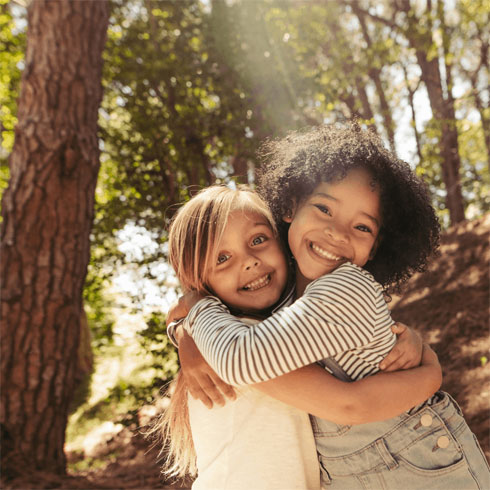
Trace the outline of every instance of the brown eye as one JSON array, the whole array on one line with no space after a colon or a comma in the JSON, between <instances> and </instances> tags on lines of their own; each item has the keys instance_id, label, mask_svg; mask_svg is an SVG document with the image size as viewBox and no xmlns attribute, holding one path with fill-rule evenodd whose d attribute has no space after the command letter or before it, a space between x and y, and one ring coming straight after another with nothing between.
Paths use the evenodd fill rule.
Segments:
<instances>
[{"instance_id":1,"label":"brown eye","mask_svg":"<svg viewBox=\"0 0 490 490\"><path fill-rule=\"evenodd\" d=\"M368 233L372 233L372 231L368 226L364 225L359 225L355 228L363 232Z\"/></svg>"},{"instance_id":2,"label":"brown eye","mask_svg":"<svg viewBox=\"0 0 490 490\"><path fill-rule=\"evenodd\" d=\"M331 216L331 212L329 208L328 207L321 204L315 204L315 207L321 211L321 212L330 216Z\"/></svg>"}]
</instances>

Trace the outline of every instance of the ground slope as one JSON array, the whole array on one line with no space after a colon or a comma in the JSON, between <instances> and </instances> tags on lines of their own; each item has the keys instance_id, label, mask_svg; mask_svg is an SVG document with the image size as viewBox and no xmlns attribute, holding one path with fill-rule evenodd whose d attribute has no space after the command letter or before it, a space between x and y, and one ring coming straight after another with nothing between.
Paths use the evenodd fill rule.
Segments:
<instances>
[{"instance_id":1,"label":"ground slope","mask_svg":"<svg viewBox=\"0 0 490 490\"><path fill-rule=\"evenodd\" d=\"M463 223L448 230L442 237L440 256L433 261L428 271L412 277L404 291L401 299L395 297L392 307L393 318L413 326L436 351L443 368L443 389L453 395L462 408L468 422L490 461L490 429L489 425L490 393L489 277L490 251L489 243L490 213L481 219Z\"/></svg>"}]
</instances>

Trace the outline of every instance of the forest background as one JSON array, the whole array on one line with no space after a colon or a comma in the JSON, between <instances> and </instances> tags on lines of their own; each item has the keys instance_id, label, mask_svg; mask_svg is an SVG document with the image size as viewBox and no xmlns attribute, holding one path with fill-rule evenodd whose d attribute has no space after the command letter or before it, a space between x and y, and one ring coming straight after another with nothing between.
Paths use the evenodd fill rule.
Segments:
<instances>
[{"instance_id":1,"label":"forest background","mask_svg":"<svg viewBox=\"0 0 490 490\"><path fill-rule=\"evenodd\" d=\"M26 471L65 472L65 429L70 450L86 455L76 468L103 463L89 458L94 439L134 423L140 406L151 403L178 368L177 354L165 337L165 307L179 289L166 261L166 227L175 209L199 188L215 182L253 184L257 149L264 138L284 135L289 130L356 117L382 137L386 145L410 163L429 186L444 228L481 216L490 209L490 121L488 78L489 8L484 1L467 0L325 1L225 0L33 1L0 1L0 56L2 235L2 438L2 475L13 478Z\"/></svg>"}]
</instances>

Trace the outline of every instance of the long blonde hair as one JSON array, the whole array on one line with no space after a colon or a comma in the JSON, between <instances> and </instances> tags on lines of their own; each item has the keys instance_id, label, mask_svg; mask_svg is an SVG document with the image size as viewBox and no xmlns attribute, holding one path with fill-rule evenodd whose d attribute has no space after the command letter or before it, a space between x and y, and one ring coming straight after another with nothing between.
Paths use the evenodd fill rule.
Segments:
<instances>
[{"instance_id":1,"label":"long blonde hair","mask_svg":"<svg viewBox=\"0 0 490 490\"><path fill-rule=\"evenodd\" d=\"M194 290L206 294L213 293L207 285L209 270L229 219L230 214L238 210L259 213L265 217L276 235L277 233L273 217L268 207L254 191L245 186L240 186L236 189L215 185L200 191L178 210L170 225L168 238L169 252L169 261L176 273L184 291ZM197 472L196 458L189 421L187 400L188 392L184 377L179 373L169 386L167 391L170 395L170 405L160 416L150 433L158 433L161 443L161 453L167 456L163 469L164 475L176 477L195 476Z\"/></svg>"}]
</instances>

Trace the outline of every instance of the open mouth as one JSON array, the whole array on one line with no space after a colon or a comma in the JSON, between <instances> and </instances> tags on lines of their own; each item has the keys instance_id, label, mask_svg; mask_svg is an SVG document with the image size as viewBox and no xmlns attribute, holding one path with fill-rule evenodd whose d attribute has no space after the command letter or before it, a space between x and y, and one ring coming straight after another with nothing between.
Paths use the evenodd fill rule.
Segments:
<instances>
[{"instance_id":1,"label":"open mouth","mask_svg":"<svg viewBox=\"0 0 490 490\"><path fill-rule=\"evenodd\" d=\"M318 255L323 258L335 261L339 261L343 259L343 257L338 256L326 250L325 250L312 242L310 242L310 248Z\"/></svg>"},{"instance_id":2,"label":"open mouth","mask_svg":"<svg viewBox=\"0 0 490 490\"><path fill-rule=\"evenodd\" d=\"M248 291L254 291L262 288L266 286L270 283L271 279L271 274L265 274L265 275L245 285L242 289Z\"/></svg>"}]
</instances>

